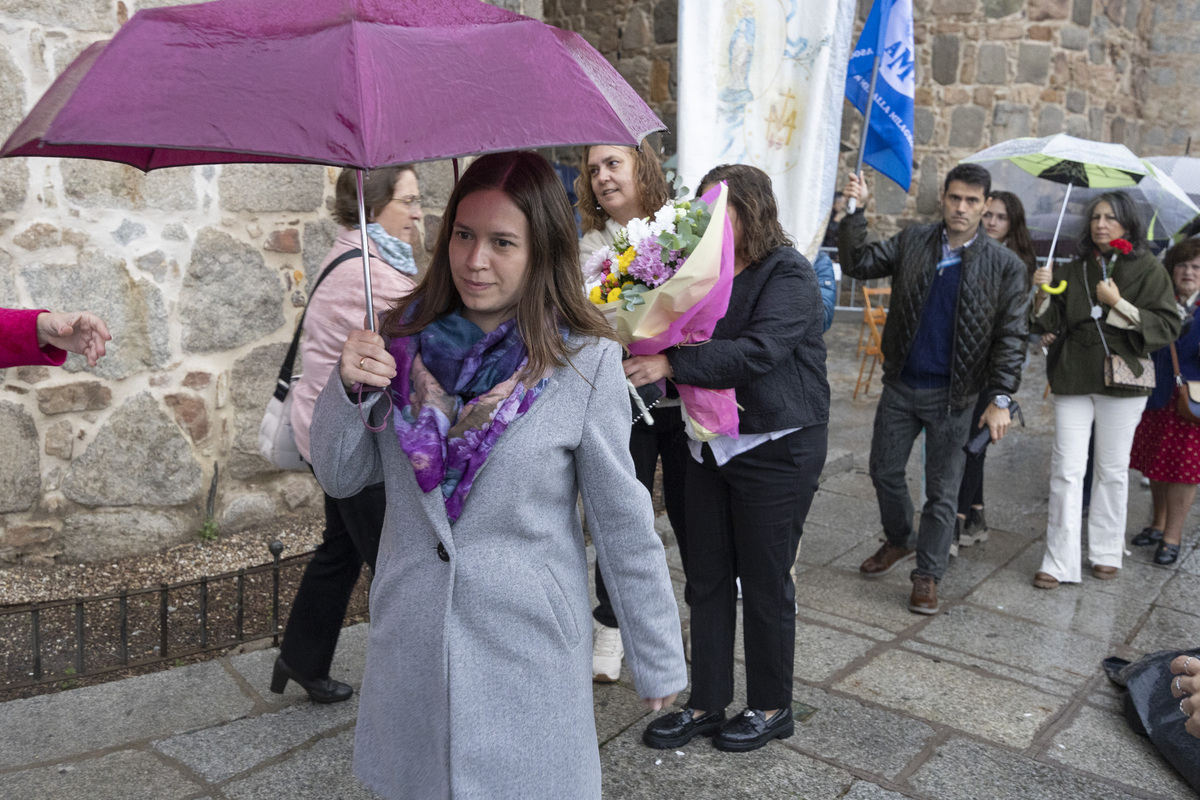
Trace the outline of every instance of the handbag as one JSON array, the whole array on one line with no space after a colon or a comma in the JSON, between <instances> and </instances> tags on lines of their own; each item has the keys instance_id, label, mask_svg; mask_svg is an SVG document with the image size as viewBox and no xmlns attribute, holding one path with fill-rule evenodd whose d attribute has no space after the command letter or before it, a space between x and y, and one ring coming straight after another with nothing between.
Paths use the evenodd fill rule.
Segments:
<instances>
[{"instance_id":1,"label":"handbag","mask_svg":"<svg viewBox=\"0 0 1200 800\"><path fill-rule=\"evenodd\" d=\"M1185 380L1182 376L1175 345L1172 341L1170 348L1175 379L1178 390L1175 396L1177 414L1184 420L1200 424L1200 381Z\"/></svg>"},{"instance_id":2,"label":"handbag","mask_svg":"<svg viewBox=\"0 0 1200 800\"><path fill-rule=\"evenodd\" d=\"M307 307L298 323L289 349L280 369L272 398L268 403L259 429L258 438L259 451L263 458L280 470L304 470L309 467L301 455L295 442L294 430L291 421L292 396L291 389L300 376L292 376ZM314 285L310 297L336 266L348 260L362 256L362 249L356 248L344 253L331 262L321 274Z\"/></svg>"},{"instance_id":3,"label":"handbag","mask_svg":"<svg viewBox=\"0 0 1200 800\"><path fill-rule=\"evenodd\" d=\"M1149 389L1153 389L1156 384L1156 375L1153 361L1148 357L1143 357L1136 359L1142 368L1140 375L1136 375L1124 357L1112 354L1109 349L1098 319L1094 318L1101 341L1105 351L1104 374L1105 385L1109 387Z\"/></svg>"}]
</instances>

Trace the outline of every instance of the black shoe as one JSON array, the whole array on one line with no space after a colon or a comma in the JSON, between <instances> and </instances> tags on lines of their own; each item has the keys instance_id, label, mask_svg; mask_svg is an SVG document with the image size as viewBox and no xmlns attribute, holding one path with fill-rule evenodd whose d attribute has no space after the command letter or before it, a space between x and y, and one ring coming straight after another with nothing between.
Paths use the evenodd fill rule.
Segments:
<instances>
[{"instance_id":1,"label":"black shoe","mask_svg":"<svg viewBox=\"0 0 1200 800\"><path fill-rule=\"evenodd\" d=\"M780 710L768 721L763 711L748 708L740 715L727 721L713 738L713 745L720 750L730 752L747 752L760 748L773 739L783 739L792 736L794 732L794 720L789 706Z\"/></svg>"},{"instance_id":2,"label":"black shoe","mask_svg":"<svg viewBox=\"0 0 1200 800\"><path fill-rule=\"evenodd\" d=\"M1178 558L1180 549L1180 545L1176 544L1170 544L1160 540L1154 556L1154 563L1162 565L1167 565L1174 564Z\"/></svg>"},{"instance_id":3,"label":"black shoe","mask_svg":"<svg viewBox=\"0 0 1200 800\"><path fill-rule=\"evenodd\" d=\"M1131 543L1136 546L1146 546L1159 543L1163 540L1164 531L1147 526L1133 538Z\"/></svg>"},{"instance_id":4,"label":"black shoe","mask_svg":"<svg viewBox=\"0 0 1200 800\"><path fill-rule=\"evenodd\" d=\"M692 708L686 708L666 714L651 722L645 729L642 737L645 744L655 749L667 749L683 746L697 735L710 736L717 732L725 720L724 709L709 712L694 718Z\"/></svg>"},{"instance_id":5,"label":"black shoe","mask_svg":"<svg viewBox=\"0 0 1200 800\"><path fill-rule=\"evenodd\" d=\"M353 695L353 688L347 684L332 679L328 677L310 680L305 679L296 673L283 661L281 657L277 657L274 666L270 691L277 694L283 694L288 680L292 680L304 689L313 702L325 704L340 702L347 700Z\"/></svg>"}]
</instances>

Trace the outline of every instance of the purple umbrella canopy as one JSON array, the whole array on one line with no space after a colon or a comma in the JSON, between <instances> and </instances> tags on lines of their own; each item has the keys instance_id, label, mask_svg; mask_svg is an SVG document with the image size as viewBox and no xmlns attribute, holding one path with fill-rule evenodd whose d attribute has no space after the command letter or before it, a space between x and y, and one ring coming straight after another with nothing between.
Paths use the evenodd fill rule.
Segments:
<instances>
[{"instance_id":1,"label":"purple umbrella canopy","mask_svg":"<svg viewBox=\"0 0 1200 800\"><path fill-rule=\"evenodd\" d=\"M209 3L141 10L110 41L91 45L64 71L0 150L0 156L58 156L118 161L147 171L164 167L236 162L303 162L368 169L394 164L517 149L601 143L632 145L664 126L610 64L578 35L476 0L217 0Z\"/></svg>"}]
</instances>

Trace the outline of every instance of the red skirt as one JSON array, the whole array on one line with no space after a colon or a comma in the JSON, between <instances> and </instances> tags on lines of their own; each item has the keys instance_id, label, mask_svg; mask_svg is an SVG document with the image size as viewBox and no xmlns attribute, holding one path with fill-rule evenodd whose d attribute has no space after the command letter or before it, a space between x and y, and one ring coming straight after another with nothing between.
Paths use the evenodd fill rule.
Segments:
<instances>
[{"instance_id":1,"label":"red skirt","mask_svg":"<svg viewBox=\"0 0 1200 800\"><path fill-rule=\"evenodd\" d=\"M1136 431L1131 451L1130 466L1152 481L1185 484L1200 484L1200 424L1181 419L1174 409L1174 394L1170 403L1165 409L1145 410Z\"/></svg>"}]
</instances>

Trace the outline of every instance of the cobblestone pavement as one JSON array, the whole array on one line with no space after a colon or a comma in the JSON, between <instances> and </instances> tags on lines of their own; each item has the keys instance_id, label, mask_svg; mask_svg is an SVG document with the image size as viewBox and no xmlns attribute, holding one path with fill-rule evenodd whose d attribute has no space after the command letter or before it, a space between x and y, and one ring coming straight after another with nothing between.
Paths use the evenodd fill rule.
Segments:
<instances>
[{"instance_id":1,"label":"cobblestone pavement","mask_svg":"<svg viewBox=\"0 0 1200 800\"><path fill-rule=\"evenodd\" d=\"M639 742L647 718L628 680L595 688L595 707L607 798L961 799L1190 798L1195 796L1151 746L1127 729L1114 691L1100 671L1100 659L1195 645L1200 626L1200 553L1195 552L1197 519L1191 519L1178 568L1155 567L1150 548L1133 548L1118 579L1040 592L1029 584L1042 554L1051 424L1042 357L1032 358L1020 397L1029 424L989 453L986 492L990 540L962 551L941 585L944 611L930 618L906 611L909 583L903 573L872 583L859 578L856 566L878 545L880 529L873 491L865 471L879 376L867 398L850 399L859 365L853 353L859 322L840 321L827 337L834 399L830 462L809 518L799 560L795 709L803 717L793 737L749 754L722 754L700 739L677 751L652 751ZM292 684L282 697L266 692L274 650L263 650L173 670L0 705L0 797L16 800L168 800L372 797L351 777L350 760L357 700L334 706L312 706ZM357 685L365 655L366 625L346 629L332 674ZM1149 494L1131 477L1129 533L1148 521ZM680 600L683 575L668 531L668 554ZM913 490L919 492L919 450L909 467Z\"/></svg>"}]
</instances>

